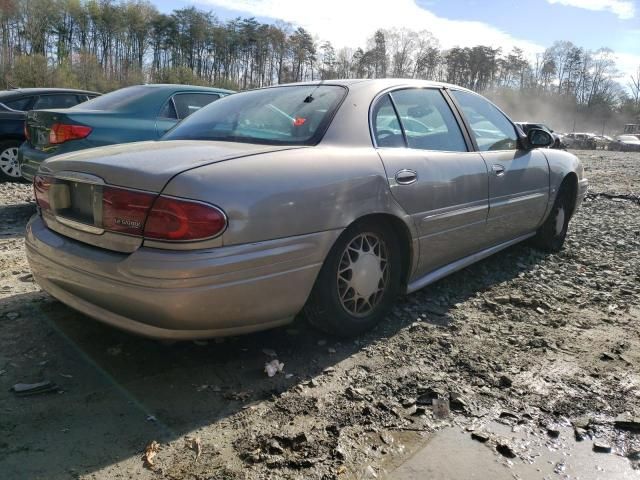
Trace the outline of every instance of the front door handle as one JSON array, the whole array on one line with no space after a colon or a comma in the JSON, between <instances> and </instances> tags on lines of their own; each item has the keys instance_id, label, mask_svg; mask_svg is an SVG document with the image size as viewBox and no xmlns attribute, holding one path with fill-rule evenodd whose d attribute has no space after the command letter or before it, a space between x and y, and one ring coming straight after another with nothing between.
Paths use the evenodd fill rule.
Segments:
<instances>
[{"instance_id":1,"label":"front door handle","mask_svg":"<svg viewBox=\"0 0 640 480\"><path fill-rule=\"evenodd\" d=\"M492 169L495 175L498 176L503 176L505 173L505 168L503 165L497 164L493 164Z\"/></svg>"},{"instance_id":2,"label":"front door handle","mask_svg":"<svg viewBox=\"0 0 640 480\"><path fill-rule=\"evenodd\" d=\"M395 179L397 184L404 185L408 185L416 182L418 178L417 172L408 169L404 169L399 171L395 174Z\"/></svg>"}]
</instances>

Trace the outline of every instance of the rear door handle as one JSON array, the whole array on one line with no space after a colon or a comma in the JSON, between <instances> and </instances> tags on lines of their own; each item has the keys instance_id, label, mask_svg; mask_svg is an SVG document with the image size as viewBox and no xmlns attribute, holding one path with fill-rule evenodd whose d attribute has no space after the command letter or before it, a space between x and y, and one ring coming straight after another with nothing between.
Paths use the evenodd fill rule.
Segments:
<instances>
[{"instance_id":1,"label":"rear door handle","mask_svg":"<svg viewBox=\"0 0 640 480\"><path fill-rule=\"evenodd\" d=\"M505 172L505 168L503 165L497 164L493 164L492 169L495 175L498 176L503 176Z\"/></svg>"},{"instance_id":2,"label":"rear door handle","mask_svg":"<svg viewBox=\"0 0 640 480\"><path fill-rule=\"evenodd\" d=\"M404 169L399 171L395 174L395 179L397 184L404 185L408 185L416 182L418 178L417 172L408 169Z\"/></svg>"}]
</instances>

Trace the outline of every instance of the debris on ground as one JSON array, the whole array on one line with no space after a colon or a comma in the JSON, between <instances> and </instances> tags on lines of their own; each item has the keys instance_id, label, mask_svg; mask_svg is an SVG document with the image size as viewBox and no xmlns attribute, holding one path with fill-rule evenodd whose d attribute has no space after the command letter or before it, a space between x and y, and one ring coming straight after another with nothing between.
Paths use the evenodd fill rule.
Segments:
<instances>
[{"instance_id":1,"label":"debris on ground","mask_svg":"<svg viewBox=\"0 0 640 480\"><path fill-rule=\"evenodd\" d=\"M267 372L268 377L272 377L276 375L278 373L282 372L285 364L276 359L272 360L272 361L265 363L264 370L266 374Z\"/></svg>"},{"instance_id":2,"label":"debris on ground","mask_svg":"<svg viewBox=\"0 0 640 480\"><path fill-rule=\"evenodd\" d=\"M151 469L154 467L154 460L160 448L160 446L158 442L154 440L149 443L145 448L143 456L144 466Z\"/></svg>"},{"instance_id":3,"label":"debris on ground","mask_svg":"<svg viewBox=\"0 0 640 480\"><path fill-rule=\"evenodd\" d=\"M41 394L46 393L58 392L59 388L56 384L48 380L36 383L18 383L12 386L10 390L19 396L28 396Z\"/></svg>"},{"instance_id":4,"label":"debris on ground","mask_svg":"<svg viewBox=\"0 0 640 480\"><path fill-rule=\"evenodd\" d=\"M187 443L187 447L194 451L195 452L195 456L194 460L197 461L199 458L202 452L202 446L201 437L197 436L192 438L189 437L186 439Z\"/></svg>"}]
</instances>

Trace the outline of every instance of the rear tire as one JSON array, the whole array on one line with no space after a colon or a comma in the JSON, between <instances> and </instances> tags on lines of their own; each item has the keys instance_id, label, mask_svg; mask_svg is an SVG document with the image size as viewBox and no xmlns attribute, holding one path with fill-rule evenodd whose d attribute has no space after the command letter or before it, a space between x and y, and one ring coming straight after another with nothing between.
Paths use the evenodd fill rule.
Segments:
<instances>
[{"instance_id":1,"label":"rear tire","mask_svg":"<svg viewBox=\"0 0 640 480\"><path fill-rule=\"evenodd\" d=\"M315 327L325 332L339 336L351 336L359 334L371 328L383 319L391 309L400 291L402 275L401 246L397 237L387 226L370 220L365 220L351 226L339 237L326 258L304 310L307 319Z\"/></svg>"},{"instance_id":2,"label":"rear tire","mask_svg":"<svg viewBox=\"0 0 640 480\"><path fill-rule=\"evenodd\" d=\"M559 252L562 248L565 241L571 214L571 202L568 193L570 190L563 185L560 190L549 215L543 224L538 230L533 240L536 247L542 250L552 253Z\"/></svg>"},{"instance_id":3,"label":"rear tire","mask_svg":"<svg viewBox=\"0 0 640 480\"><path fill-rule=\"evenodd\" d=\"M21 172L18 163L18 149L21 143L21 142L14 140L8 140L0 143L0 180L18 182L22 180Z\"/></svg>"}]
</instances>

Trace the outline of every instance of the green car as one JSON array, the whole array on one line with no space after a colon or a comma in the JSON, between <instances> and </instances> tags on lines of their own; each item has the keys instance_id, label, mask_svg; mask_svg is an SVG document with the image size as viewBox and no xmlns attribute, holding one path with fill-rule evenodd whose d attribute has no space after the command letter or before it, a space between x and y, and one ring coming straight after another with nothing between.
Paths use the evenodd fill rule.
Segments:
<instances>
[{"instance_id":1,"label":"green car","mask_svg":"<svg viewBox=\"0 0 640 480\"><path fill-rule=\"evenodd\" d=\"M68 109L33 110L28 113L25 123L26 140L19 149L18 160L22 177L31 182L42 161L52 156L89 148L115 144L158 139L177 123L199 109L224 96L234 93L233 91L215 88L185 85L152 84L132 86L120 89Z\"/></svg>"}]
</instances>

